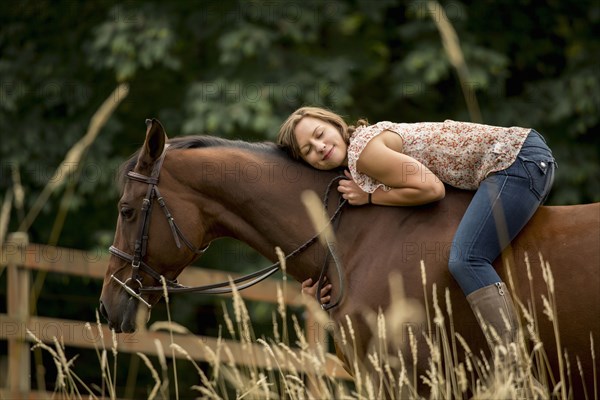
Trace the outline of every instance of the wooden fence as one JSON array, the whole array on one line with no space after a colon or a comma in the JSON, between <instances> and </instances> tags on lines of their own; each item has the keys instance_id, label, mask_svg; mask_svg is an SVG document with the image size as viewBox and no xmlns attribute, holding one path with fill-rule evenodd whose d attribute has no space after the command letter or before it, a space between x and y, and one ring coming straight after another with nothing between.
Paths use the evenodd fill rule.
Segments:
<instances>
[{"instance_id":1,"label":"wooden fence","mask_svg":"<svg viewBox=\"0 0 600 400\"><path fill-rule=\"evenodd\" d=\"M31 342L26 333L27 328L39 338L51 343L54 336L63 340L65 346L79 348L94 348L101 340L98 333L94 334L84 325L88 322L95 326L94 321L81 321L52 318L30 315L30 270L35 270L66 274L103 280L109 256L101 256L66 248L29 244L25 235L12 233L2 250L0 268L7 268L7 314L0 314L0 340L8 340L8 371L4 373L7 381L7 388L0 387L0 398L24 398L35 399L48 397L49 393L30 391L31 368L30 357ZM160 341L164 349L168 348L171 342L169 333L141 329L135 333L118 335L118 352L140 352L151 355L157 355L155 340ZM217 347L217 338L204 336L175 334L174 342L184 348L195 360L207 361L207 355L198 341L213 349ZM230 273L190 266L180 275L180 281L188 285L198 285L229 280ZM237 365L251 364L265 367L268 363L260 346L255 344L250 351L238 342L231 340L222 340L230 348ZM267 280L241 292L243 299L276 303L277 281ZM309 344L324 343L326 339L325 328L319 326L308 312L305 321L305 333ZM348 379L348 375L331 356L327 365L328 375ZM285 302L289 305L301 305L298 287L289 285L285 295ZM104 346L108 349L112 348L112 335L107 326L102 324Z\"/></svg>"}]
</instances>

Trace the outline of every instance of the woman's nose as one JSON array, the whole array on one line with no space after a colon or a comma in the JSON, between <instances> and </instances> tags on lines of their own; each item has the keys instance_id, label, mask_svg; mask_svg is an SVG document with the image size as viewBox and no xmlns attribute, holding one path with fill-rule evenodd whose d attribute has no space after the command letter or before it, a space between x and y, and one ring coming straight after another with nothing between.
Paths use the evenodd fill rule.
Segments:
<instances>
[{"instance_id":1,"label":"woman's nose","mask_svg":"<svg viewBox=\"0 0 600 400\"><path fill-rule=\"evenodd\" d=\"M313 139L311 142L311 147L312 145L315 150L315 151L319 153L323 152L326 146L325 145L322 141L317 139Z\"/></svg>"}]
</instances>

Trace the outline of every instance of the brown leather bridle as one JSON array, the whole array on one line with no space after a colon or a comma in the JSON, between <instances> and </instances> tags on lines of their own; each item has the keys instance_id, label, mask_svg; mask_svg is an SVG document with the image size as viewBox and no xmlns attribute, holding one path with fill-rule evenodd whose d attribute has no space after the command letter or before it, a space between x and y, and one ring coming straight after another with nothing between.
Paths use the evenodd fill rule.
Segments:
<instances>
[{"instance_id":1,"label":"brown leather bridle","mask_svg":"<svg viewBox=\"0 0 600 400\"><path fill-rule=\"evenodd\" d=\"M223 294L232 292L231 284L235 284L238 291L259 283L280 269L280 263L278 262L260 270L231 281L207 285L190 287L179 284L176 280L170 280L160 274L142 259L146 256L149 234L150 217L154 199L158 202L167 219L176 245L180 250L182 241L194 254L201 255L208 249L210 243L202 248L195 247L185 236L173 218L158 188L159 176L169 144L166 144L162 153L154 165L150 176L145 175L132 171L127 172L127 178L149 185L141 208L141 221L139 227L138 236L135 243L133 255L110 245L109 252L119 258L131 263L132 271L131 276L123 282L113 274L111 278L129 294L151 309L151 305L140 295L146 293L165 293L197 292L204 294ZM344 288L344 279L339 260L334 251L332 244L328 242L328 248L336 267L339 280L340 293L335 303L322 304L319 296L328 263L327 256L319 277L319 283L316 297L323 309L327 310L338 305L343 296ZM320 233L318 233L285 257L286 260L302 252L317 240ZM140 271L146 273L156 281L163 284L159 286L144 286ZM331 217L329 223L333 223L339 215L346 201L341 199L337 208ZM333 183L340 179L345 179L345 176L338 176L330 182L325 194L324 205L328 203L327 198ZM138 285L132 289L131 284Z\"/></svg>"}]
</instances>

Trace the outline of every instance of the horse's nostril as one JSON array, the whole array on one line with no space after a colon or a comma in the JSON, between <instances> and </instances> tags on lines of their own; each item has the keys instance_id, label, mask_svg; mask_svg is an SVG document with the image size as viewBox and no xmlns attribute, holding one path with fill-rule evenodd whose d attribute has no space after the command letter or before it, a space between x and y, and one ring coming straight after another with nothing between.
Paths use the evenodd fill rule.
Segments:
<instances>
[{"instance_id":1,"label":"horse's nostril","mask_svg":"<svg viewBox=\"0 0 600 400\"><path fill-rule=\"evenodd\" d=\"M108 320L108 318L106 310L102 301L100 299L100 304L99 309L100 313L104 318Z\"/></svg>"}]
</instances>

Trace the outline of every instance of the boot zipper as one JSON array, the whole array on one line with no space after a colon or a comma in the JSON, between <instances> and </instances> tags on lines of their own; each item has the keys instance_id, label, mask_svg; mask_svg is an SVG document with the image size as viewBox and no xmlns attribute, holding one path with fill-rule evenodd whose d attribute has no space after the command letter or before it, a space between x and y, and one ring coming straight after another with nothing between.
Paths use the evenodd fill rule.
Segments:
<instances>
[{"instance_id":1,"label":"boot zipper","mask_svg":"<svg viewBox=\"0 0 600 400\"><path fill-rule=\"evenodd\" d=\"M501 296L503 301L504 309L503 309L506 314L506 317L509 318L510 316L508 301L507 297L505 296L505 292L503 288L503 284L500 282L494 284L497 287L499 295ZM517 323L514 321L509 321L512 329L514 327L514 323Z\"/></svg>"},{"instance_id":2,"label":"boot zipper","mask_svg":"<svg viewBox=\"0 0 600 400\"><path fill-rule=\"evenodd\" d=\"M499 283L495 283L495 284L498 289L498 291L499 295L504 296L505 293L502 287L502 283L498 282Z\"/></svg>"}]
</instances>

